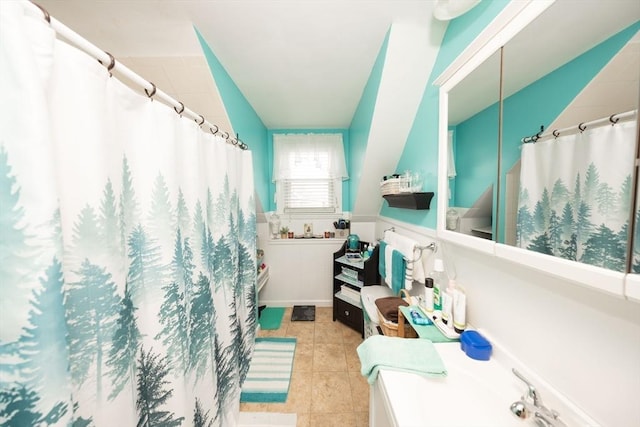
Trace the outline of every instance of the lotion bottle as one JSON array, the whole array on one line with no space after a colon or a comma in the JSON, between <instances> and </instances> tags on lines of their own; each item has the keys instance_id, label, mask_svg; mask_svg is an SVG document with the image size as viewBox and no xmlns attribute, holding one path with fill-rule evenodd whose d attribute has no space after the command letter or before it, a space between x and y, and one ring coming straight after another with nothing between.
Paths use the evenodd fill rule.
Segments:
<instances>
[{"instance_id":1,"label":"lotion bottle","mask_svg":"<svg viewBox=\"0 0 640 427\"><path fill-rule=\"evenodd\" d=\"M455 333L461 333L465 330L466 326L466 294L460 287L456 287L453 292L453 325Z\"/></svg>"},{"instance_id":2,"label":"lotion bottle","mask_svg":"<svg viewBox=\"0 0 640 427\"><path fill-rule=\"evenodd\" d=\"M446 289L442 294L442 315L441 313L442 322L450 328L453 329L453 323L454 309L453 304L455 284L455 280L449 280L448 285Z\"/></svg>"},{"instance_id":3,"label":"lotion bottle","mask_svg":"<svg viewBox=\"0 0 640 427\"><path fill-rule=\"evenodd\" d=\"M427 314L432 315L434 308L434 283L433 278L429 277L425 281L425 296L424 300L425 308Z\"/></svg>"}]
</instances>

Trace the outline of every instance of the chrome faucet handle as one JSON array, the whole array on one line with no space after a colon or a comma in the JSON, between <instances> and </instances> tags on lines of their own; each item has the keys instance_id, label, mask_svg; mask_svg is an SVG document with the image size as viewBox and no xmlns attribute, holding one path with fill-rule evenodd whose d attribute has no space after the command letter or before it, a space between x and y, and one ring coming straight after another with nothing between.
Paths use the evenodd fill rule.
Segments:
<instances>
[{"instance_id":1,"label":"chrome faucet handle","mask_svg":"<svg viewBox=\"0 0 640 427\"><path fill-rule=\"evenodd\" d=\"M512 368L513 374L527 385L528 389L528 396L530 396L533 402L534 406L539 407L543 407L542 400L538 393L538 392L534 385L530 382L518 371L514 368ZM523 398L524 400L524 395Z\"/></svg>"}]
</instances>

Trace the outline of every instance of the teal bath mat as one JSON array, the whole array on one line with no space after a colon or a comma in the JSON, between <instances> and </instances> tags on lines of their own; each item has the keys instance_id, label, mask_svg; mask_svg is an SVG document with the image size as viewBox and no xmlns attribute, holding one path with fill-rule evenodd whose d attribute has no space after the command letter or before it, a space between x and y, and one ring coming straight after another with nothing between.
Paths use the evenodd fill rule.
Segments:
<instances>
[{"instance_id":1,"label":"teal bath mat","mask_svg":"<svg viewBox=\"0 0 640 427\"><path fill-rule=\"evenodd\" d=\"M272 330L279 329L282 321L285 309L284 307L267 307L262 310L259 319L260 328L264 330Z\"/></svg>"},{"instance_id":2,"label":"teal bath mat","mask_svg":"<svg viewBox=\"0 0 640 427\"><path fill-rule=\"evenodd\" d=\"M263 403L286 402L289 389L296 344L296 338L268 338L256 338L256 344L249 370L241 391L240 401L247 403Z\"/></svg>"}]
</instances>

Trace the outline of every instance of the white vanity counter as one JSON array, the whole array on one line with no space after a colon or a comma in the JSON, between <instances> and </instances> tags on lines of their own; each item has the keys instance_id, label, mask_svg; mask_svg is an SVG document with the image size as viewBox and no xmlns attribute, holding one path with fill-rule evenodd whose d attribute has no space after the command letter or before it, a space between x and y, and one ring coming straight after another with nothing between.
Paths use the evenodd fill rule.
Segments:
<instances>
[{"instance_id":1,"label":"white vanity counter","mask_svg":"<svg viewBox=\"0 0 640 427\"><path fill-rule=\"evenodd\" d=\"M468 358L461 349L459 343L434 344L443 361L448 373L445 378L429 378L404 372L381 370L375 384L371 387L370 406L370 427L470 427L524 427L536 425L532 417L527 420L519 420L510 411L511 404L519 400L527 388L511 371L511 367L502 364L493 357L488 361L479 361ZM578 422L561 409L551 406L559 411L563 420L570 426L586 426L583 420ZM545 397L544 390L541 394L544 403Z\"/></svg>"}]
</instances>

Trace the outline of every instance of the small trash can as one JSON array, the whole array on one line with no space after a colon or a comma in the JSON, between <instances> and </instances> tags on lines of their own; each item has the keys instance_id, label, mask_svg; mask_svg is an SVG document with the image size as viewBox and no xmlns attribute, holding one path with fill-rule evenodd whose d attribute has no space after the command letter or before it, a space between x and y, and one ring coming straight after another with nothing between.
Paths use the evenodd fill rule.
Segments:
<instances>
[{"instance_id":1,"label":"small trash can","mask_svg":"<svg viewBox=\"0 0 640 427\"><path fill-rule=\"evenodd\" d=\"M364 337L365 339L373 335L379 335L380 333L378 329L379 321L375 300L384 297L393 296L393 292L389 287L380 285L373 285L371 286L365 286L361 289L360 296L363 309L364 329Z\"/></svg>"}]
</instances>

